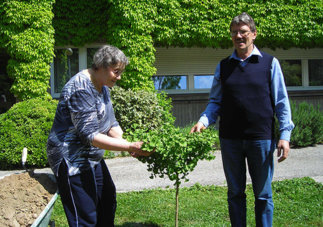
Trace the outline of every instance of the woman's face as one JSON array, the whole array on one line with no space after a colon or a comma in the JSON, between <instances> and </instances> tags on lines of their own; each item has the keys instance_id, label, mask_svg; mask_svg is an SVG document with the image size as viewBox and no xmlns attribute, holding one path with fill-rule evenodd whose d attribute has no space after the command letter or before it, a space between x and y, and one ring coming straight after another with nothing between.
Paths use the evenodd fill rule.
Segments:
<instances>
[{"instance_id":1,"label":"woman's face","mask_svg":"<svg viewBox=\"0 0 323 227\"><path fill-rule=\"evenodd\" d=\"M103 69L103 84L109 87L113 87L116 83L117 81L121 79L121 74L123 73L125 66L124 64L120 63L117 64L113 66L109 66L108 68Z\"/></svg>"}]
</instances>

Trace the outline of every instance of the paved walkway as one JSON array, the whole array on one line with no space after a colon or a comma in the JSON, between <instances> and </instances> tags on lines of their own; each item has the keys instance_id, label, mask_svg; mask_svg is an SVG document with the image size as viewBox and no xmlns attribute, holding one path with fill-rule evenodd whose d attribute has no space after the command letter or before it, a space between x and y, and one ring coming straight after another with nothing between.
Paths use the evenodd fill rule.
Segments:
<instances>
[{"instance_id":1,"label":"paved walkway","mask_svg":"<svg viewBox=\"0 0 323 227\"><path fill-rule=\"evenodd\" d=\"M146 169L146 165L129 156L125 158L121 158L106 160L108 167L116 185L117 191L122 192L137 190L150 189L159 187L164 188L168 186L172 188L173 184L170 180L162 178L149 179L150 174ZM318 146L299 149L291 149L288 159L280 163L277 162L277 159L275 155L275 164L274 179L275 181L279 180L303 177L309 176L313 178L317 181L323 183L323 145L316 145ZM194 170L194 171L189 174L189 182L182 183L182 186L191 186L197 183L204 185L225 185L226 181L224 175L221 157L221 153L218 151L214 160L210 161L200 161ZM250 177L246 180L250 183Z\"/></svg>"},{"instance_id":2,"label":"paved walkway","mask_svg":"<svg viewBox=\"0 0 323 227\"><path fill-rule=\"evenodd\" d=\"M149 178L150 174L146 169L147 169L146 165L131 157L125 157L105 160L109 169L116 186L118 192L137 191L147 189L173 187L173 182L167 179L158 178L152 179ZM277 158L275 156L275 164L274 181L286 179L297 178L306 176L311 177L317 181L323 183L323 145L316 145L318 146L299 149L291 149L288 159L280 163L277 162ZM193 172L189 174L189 182L182 183L182 186L191 186L197 183L204 185L225 185L226 183L222 166L221 153L217 151L215 160L209 161L200 161ZM0 171L0 179L7 175L23 171ZM48 168L43 169L36 169L34 173L47 173L52 174L51 170ZM248 182L250 182L250 178L247 178Z\"/></svg>"}]
</instances>

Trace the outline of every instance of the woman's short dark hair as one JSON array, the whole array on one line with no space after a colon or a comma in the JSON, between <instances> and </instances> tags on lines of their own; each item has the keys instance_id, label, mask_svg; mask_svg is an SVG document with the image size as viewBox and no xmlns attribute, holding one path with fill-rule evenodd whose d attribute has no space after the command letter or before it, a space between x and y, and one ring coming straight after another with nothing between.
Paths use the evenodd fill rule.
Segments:
<instances>
[{"instance_id":1,"label":"woman's short dark hair","mask_svg":"<svg viewBox=\"0 0 323 227\"><path fill-rule=\"evenodd\" d=\"M230 25L230 32L233 25L237 25L241 23L243 23L249 26L251 31L254 32L256 31L256 27L255 23L253 19L250 15L245 12L244 12L239 15L233 18Z\"/></svg>"},{"instance_id":2,"label":"woman's short dark hair","mask_svg":"<svg viewBox=\"0 0 323 227\"><path fill-rule=\"evenodd\" d=\"M96 70L102 67L103 68L107 68L110 66L112 66L120 63L125 65L123 66L125 66L129 64L129 60L128 59L122 51L116 47L111 45L105 45L100 48L100 49L96 51L93 57L92 69Z\"/></svg>"}]
</instances>

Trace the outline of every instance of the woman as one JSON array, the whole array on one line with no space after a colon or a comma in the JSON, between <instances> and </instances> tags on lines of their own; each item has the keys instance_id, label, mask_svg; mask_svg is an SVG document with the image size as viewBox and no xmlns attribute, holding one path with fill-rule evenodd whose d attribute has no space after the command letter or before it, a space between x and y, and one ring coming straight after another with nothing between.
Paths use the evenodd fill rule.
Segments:
<instances>
[{"instance_id":1,"label":"woman","mask_svg":"<svg viewBox=\"0 0 323 227\"><path fill-rule=\"evenodd\" d=\"M61 94L52 128L47 143L47 154L49 163L57 179L58 187L66 215L70 226L114 226L114 218L116 207L116 189L105 162L102 158L105 150L127 151L134 156L149 156L149 152L141 150L142 142L129 142L121 138L123 132L115 118L108 87L113 87L117 81L121 79L121 75L128 63L128 59L120 49L106 44L94 54L92 67L80 72L70 79L64 87Z\"/></svg>"}]
</instances>

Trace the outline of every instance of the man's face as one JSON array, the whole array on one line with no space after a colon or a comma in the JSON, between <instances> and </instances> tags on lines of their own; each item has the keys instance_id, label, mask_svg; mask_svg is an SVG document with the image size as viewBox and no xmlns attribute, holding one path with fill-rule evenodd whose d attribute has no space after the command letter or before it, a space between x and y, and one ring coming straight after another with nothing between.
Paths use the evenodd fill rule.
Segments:
<instances>
[{"instance_id":1,"label":"man's face","mask_svg":"<svg viewBox=\"0 0 323 227\"><path fill-rule=\"evenodd\" d=\"M251 31L249 26L243 23L239 23L241 24L236 24L231 27L231 31L230 32L233 44L235 48L238 52L245 52L249 50L252 50L253 46L253 43L255 39L257 34L255 30L254 32Z\"/></svg>"}]
</instances>

